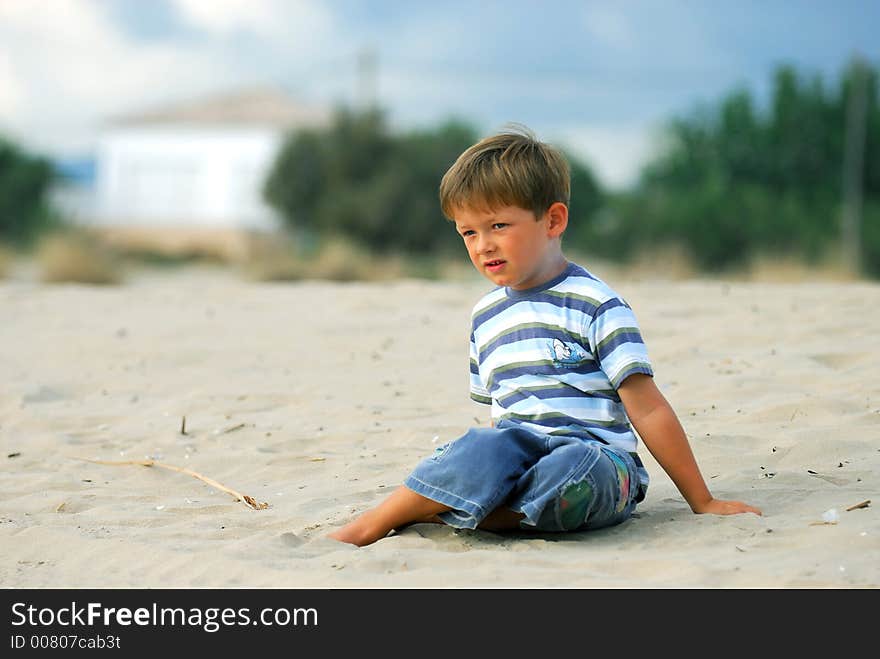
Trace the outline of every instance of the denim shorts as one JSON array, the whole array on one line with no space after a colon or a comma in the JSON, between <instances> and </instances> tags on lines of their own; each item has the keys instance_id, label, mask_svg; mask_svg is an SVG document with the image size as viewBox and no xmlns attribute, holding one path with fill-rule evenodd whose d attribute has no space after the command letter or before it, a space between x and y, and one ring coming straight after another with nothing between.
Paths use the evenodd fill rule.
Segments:
<instances>
[{"instance_id":1,"label":"denim shorts","mask_svg":"<svg viewBox=\"0 0 880 659\"><path fill-rule=\"evenodd\" d=\"M639 482L636 463L628 453L599 442L576 437L539 434L513 423L493 428L473 428L459 438L435 449L434 454L422 460L405 480L404 485L419 494L453 509L437 515L442 521L456 528L474 529L494 508L503 507L524 514L519 526L525 530L548 532L575 531L611 526L627 520L635 509Z\"/></svg>"}]
</instances>

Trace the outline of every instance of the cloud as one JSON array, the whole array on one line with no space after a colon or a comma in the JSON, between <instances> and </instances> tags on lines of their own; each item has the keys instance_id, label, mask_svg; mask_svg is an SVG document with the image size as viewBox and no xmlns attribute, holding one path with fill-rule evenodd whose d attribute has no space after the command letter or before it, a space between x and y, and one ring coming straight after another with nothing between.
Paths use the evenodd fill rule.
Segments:
<instances>
[{"instance_id":1,"label":"cloud","mask_svg":"<svg viewBox=\"0 0 880 659\"><path fill-rule=\"evenodd\" d=\"M174 0L193 28L204 31L206 38L137 40L98 3L85 0L29 0L25 2L0 2L0 97L2 129L34 149L53 153L78 152L90 149L101 123L112 116L250 83L267 81L258 62L280 53L291 57L317 47L314 40L323 40L332 23L324 11L307 2L216 0L209 2ZM237 41L242 34L251 34L252 42L266 41L267 52L254 53L252 48L242 48ZM307 67L308 57L303 55L301 66Z\"/></svg>"},{"instance_id":2,"label":"cloud","mask_svg":"<svg viewBox=\"0 0 880 659\"><path fill-rule=\"evenodd\" d=\"M587 5L583 10L583 24L589 35L603 47L610 48L619 51L627 51L633 49L637 42L635 32L624 7L602 5Z\"/></svg>"},{"instance_id":3,"label":"cloud","mask_svg":"<svg viewBox=\"0 0 880 659\"><path fill-rule=\"evenodd\" d=\"M653 157L657 136L657 127L648 123L623 124L608 123L585 125L581 124L557 127L547 131L542 138L568 148L575 157L581 158L592 170L604 186L613 189L622 189L636 183L641 167Z\"/></svg>"},{"instance_id":4,"label":"cloud","mask_svg":"<svg viewBox=\"0 0 880 659\"><path fill-rule=\"evenodd\" d=\"M169 0L180 18L192 28L212 39L221 40L233 38L237 35L246 34L258 36L269 41L271 46L290 52L306 53L315 50L316 44L325 43L336 27L333 14L317 0Z\"/></svg>"},{"instance_id":5,"label":"cloud","mask_svg":"<svg viewBox=\"0 0 880 659\"><path fill-rule=\"evenodd\" d=\"M6 53L0 52L0 124L13 124L22 113L25 105L25 99L26 93L14 70L10 56Z\"/></svg>"},{"instance_id":6,"label":"cloud","mask_svg":"<svg viewBox=\"0 0 880 659\"><path fill-rule=\"evenodd\" d=\"M260 32L271 31L278 23L271 12L273 3L261 0L172 0L183 18L193 26L207 32L222 35L245 29Z\"/></svg>"},{"instance_id":7,"label":"cloud","mask_svg":"<svg viewBox=\"0 0 880 659\"><path fill-rule=\"evenodd\" d=\"M559 2L552 10L530 2L366 3L337 0L162 0L153 6L139 0L0 0L0 130L53 150L86 147L102 121L112 116L246 85L269 83L281 84L310 101L334 102L357 99L356 57L366 46L374 49L379 63L375 82L378 98L397 126L424 124L455 115L490 130L510 120L569 134L599 161L595 166L610 182L631 178L632 162L649 147L635 144L649 122L689 108L696 99L713 99L735 84L768 76L772 53L795 51L817 58L829 36L839 46L863 43L868 54L877 52L877 43L862 17L836 19L846 29L824 30L826 11L777 8L771 21L757 6L735 20L743 11L678 0L639 2L637 11L622 10L610 3ZM795 13L806 25L795 33L775 29Z\"/></svg>"},{"instance_id":8,"label":"cloud","mask_svg":"<svg viewBox=\"0 0 880 659\"><path fill-rule=\"evenodd\" d=\"M178 93L188 93L219 77L209 56L186 47L163 43L138 47L126 39L95 3L72 0L34 0L27 2L0 3L0 40L5 61L12 63L0 70L5 89L14 89L14 110L5 115L8 130L38 148L74 149L90 138L89 132L101 118L129 109L140 101L157 100Z\"/></svg>"}]
</instances>

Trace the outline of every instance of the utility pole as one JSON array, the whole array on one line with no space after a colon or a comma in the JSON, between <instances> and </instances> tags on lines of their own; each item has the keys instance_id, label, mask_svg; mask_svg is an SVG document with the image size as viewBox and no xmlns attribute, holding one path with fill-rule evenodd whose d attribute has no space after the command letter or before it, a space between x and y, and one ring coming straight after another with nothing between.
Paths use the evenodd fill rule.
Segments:
<instances>
[{"instance_id":1,"label":"utility pole","mask_svg":"<svg viewBox=\"0 0 880 659\"><path fill-rule=\"evenodd\" d=\"M845 151L844 155L842 188L843 194L843 203L841 223L841 236L843 265L856 275L861 274L861 235L863 196L864 160L867 114L867 70L863 59L858 55L853 58L850 68L851 74L851 85L846 103Z\"/></svg>"},{"instance_id":2,"label":"utility pole","mask_svg":"<svg viewBox=\"0 0 880 659\"><path fill-rule=\"evenodd\" d=\"M377 102L377 57L374 49L366 47L359 52L357 58L357 81L356 102L359 108L363 111L368 111L376 108Z\"/></svg>"}]
</instances>

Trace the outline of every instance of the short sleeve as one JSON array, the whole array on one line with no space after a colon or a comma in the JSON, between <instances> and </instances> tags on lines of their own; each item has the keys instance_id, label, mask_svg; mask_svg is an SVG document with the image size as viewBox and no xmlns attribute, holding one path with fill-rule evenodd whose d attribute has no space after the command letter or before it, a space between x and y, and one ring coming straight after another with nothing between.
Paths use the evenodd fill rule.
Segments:
<instances>
[{"instance_id":1,"label":"short sleeve","mask_svg":"<svg viewBox=\"0 0 880 659\"><path fill-rule=\"evenodd\" d=\"M622 298L616 297L603 302L596 310L585 333L589 341L591 350L598 364L616 391L627 377L636 373L642 373L653 377L653 372L635 315L630 306Z\"/></svg>"},{"instance_id":2,"label":"short sleeve","mask_svg":"<svg viewBox=\"0 0 880 659\"><path fill-rule=\"evenodd\" d=\"M487 404L491 404L492 400L480 377L478 363L478 355L473 332L471 332L470 341L470 398L478 403Z\"/></svg>"}]
</instances>

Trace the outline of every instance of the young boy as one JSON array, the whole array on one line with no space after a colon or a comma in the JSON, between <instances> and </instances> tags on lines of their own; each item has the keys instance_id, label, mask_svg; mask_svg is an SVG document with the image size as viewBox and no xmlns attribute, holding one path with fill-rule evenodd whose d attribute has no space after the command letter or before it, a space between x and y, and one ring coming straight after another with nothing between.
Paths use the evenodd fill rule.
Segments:
<instances>
[{"instance_id":1,"label":"young boy","mask_svg":"<svg viewBox=\"0 0 880 659\"><path fill-rule=\"evenodd\" d=\"M604 282L564 257L560 242L567 226L570 187L568 163L559 151L526 132L509 131L484 139L466 150L445 174L440 185L441 208L462 238L474 267L497 287L474 306L470 344L471 398L491 406L492 428L473 428L419 463L403 484L379 504L328 536L360 547L379 540L391 531L415 522L440 522L460 528L493 530L575 531L615 525L628 519L647 491L648 475L636 452L638 435L696 513L731 514L762 511L745 503L715 499L706 486L676 415L653 381L653 373L636 319L629 305Z\"/></svg>"}]
</instances>

